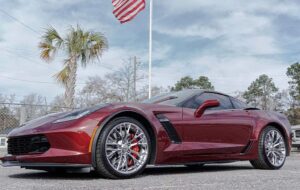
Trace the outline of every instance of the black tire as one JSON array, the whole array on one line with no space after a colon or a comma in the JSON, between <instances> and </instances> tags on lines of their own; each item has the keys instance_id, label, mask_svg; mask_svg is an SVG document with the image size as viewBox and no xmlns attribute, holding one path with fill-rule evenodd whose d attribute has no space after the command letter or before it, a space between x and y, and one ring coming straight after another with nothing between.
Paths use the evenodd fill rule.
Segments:
<instances>
[{"instance_id":1,"label":"black tire","mask_svg":"<svg viewBox=\"0 0 300 190\"><path fill-rule=\"evenodd\" d=\"M284 140L285 151L287 152L287 148L285 138L283 134L276 128L271 126L268 126L262 131L259 138L258 151L258 156L257 160L251 160L250 162L255 169L261 169L274 170L279 169L284 165L287 153L285 156L284 160L282 164L278 166L273 165L268 159L266 154L264 142L266 137L266 134L272 130L274 130L281 134Z\"/></svg>"},{"instance_id":2,"label":"black tire","mask_svg":"<svg viewBox=\"0 0 300 190\"><path fill-rule=\"evenodd\" d=\"M144 170L146 166L149 161L151 153L151 146L150 137L146 129L141 123L134 119L129 117L118 117L109 122L103 129L97 141L96 156L96 165L95 172L105 178L116 179L125 179L134 177L140 174ZM146 160L142 167L139 168L136 172L128 174L121 173L115 170L109 163L109 162L106 157L105 148L105 143L106 139L109 134L109 133L113 127L124 122L129 122L134 124L138 126L142 130L146 137L148 145L148 155Z\"/></svg>"}]
</instances>

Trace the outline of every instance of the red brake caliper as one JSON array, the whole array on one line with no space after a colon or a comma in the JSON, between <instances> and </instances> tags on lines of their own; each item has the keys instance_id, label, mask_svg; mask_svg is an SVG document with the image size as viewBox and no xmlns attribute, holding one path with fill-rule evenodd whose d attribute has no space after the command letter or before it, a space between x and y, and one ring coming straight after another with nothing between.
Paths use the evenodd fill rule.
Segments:
<instances>
[{"instance_id":1,"label":"red brake caliper","mask_svg":"<svg viewBox=\"0 0 300 190\"><path fill-rule=\"evenodd\" d=\"M132 150L138 153L140 151L140 147L137 145L133 146L132 145L131 150ZM131 139L133 144L138 142L138 140L136 139L134 139L134 134L131 134L130 136L130 140ZM134 163L133 159L129 157L128 160L128 166L132 166ZM134 154L132 154L133 157L137 159L138 155Z\"/></svg>"}]
</instances>

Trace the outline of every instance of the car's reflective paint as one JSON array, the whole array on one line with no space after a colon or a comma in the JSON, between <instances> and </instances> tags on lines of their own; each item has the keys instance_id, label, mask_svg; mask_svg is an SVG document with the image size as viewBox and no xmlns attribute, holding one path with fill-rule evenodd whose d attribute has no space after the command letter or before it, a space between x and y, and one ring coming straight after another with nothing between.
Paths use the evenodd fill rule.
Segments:
<instances>
[{"instance_id":1,"label":"car's reflective paint","mask_svg":"<svg viewBox=\"0 0 300 190\"><path fill-rule=\"evenodd\" d=\"M117 104L111 104L79 119L75 120L58 123L52 123L62 115L58 115L49 116L23 126L12 131L7 138L37 134L42 134L46 136L51 146L49 150L42 154L32 154L15 156L9 155L0 159L3 161L16 161L24 163L47 163L70 164L79 164L94 165L95 147L95 143L103 127L115 116L134 113L148 121L150 125L146 125L154 132L152 138L155 142L155 150L151 156L152 164L178 164L194 162L226 161L239 160L251 160L257 158L258 140L260 134L263 128L271 124L280 129L285 137L288 145L288 152L290 152L291 142L291 131L288 122L276 113L257 110L244 110L240 109L224 110L208 110L200 117L195 117L193 109L157 104L119 103ZM181 143L172 143L166 131L156 116L162 113L172 124L181 140Z\"/></svg>"}]
</instances>

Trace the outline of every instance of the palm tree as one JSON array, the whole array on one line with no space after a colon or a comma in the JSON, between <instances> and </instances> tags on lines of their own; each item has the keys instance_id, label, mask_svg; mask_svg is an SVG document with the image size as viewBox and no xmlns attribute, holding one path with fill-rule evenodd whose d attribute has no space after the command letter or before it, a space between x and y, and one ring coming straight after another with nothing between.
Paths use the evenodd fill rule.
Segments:
<instances>
[{"instance_id":1,"label":"palm tree","mask_svg":"<svg viewBox=\"0 0 300 190\"><path fill-rule=\"evenodd\" d=\"M64 68L59 72L55 76L58 82L65 87L65 102L66 106L71 108L74 107L74 99L76 83L76 75L78 67L78 61L84 69L87 65L87 64L92 62L101 57L103 52L108 48L108 44L107 40L103 34L95 32L87 31L82 30L78 24L76 28L71 26L68 31L68 32L64 38L59 34L55 28L51 27L48 28L42 38L41 42L39 43L39 47L41 51L40 56L45 61L49 62L53 60L58 50L61 50L66 56L64 63Z\"/></svg>"}]
</instances>

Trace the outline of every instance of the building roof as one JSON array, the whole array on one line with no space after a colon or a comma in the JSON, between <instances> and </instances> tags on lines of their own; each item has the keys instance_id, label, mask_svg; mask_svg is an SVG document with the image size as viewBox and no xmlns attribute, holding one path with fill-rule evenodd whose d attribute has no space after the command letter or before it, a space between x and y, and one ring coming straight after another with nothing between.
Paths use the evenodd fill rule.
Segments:
<instances>
[{"instance_id":1,"label":"building roof","mask_svg":"<svg viewBox=\"0 0 300 190\"><path fill-rule=\"evenodd\" d=\"M298 129L300 129L300 125L293 125L295 126L291 126L291 127L293 130Z\"/></svg>"}]
</instances>

